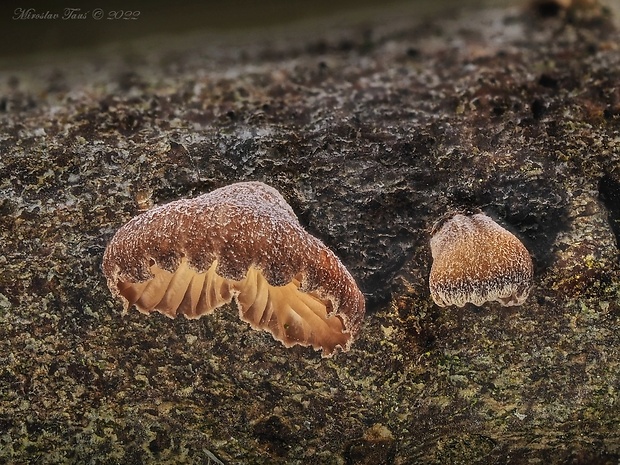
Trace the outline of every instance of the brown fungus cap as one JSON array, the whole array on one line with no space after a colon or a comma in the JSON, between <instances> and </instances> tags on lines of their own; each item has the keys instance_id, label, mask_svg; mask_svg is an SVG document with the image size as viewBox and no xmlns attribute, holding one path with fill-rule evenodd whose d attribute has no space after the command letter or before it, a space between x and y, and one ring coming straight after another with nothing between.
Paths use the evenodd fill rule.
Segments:
<instances>
[{"instance_id":1,"label":"brown fungus cap","mask_svg":"<svg viewBox=\"0 0 620 465\"><path fill-rule=\"evenodd\" d=\"M447 221L431 239L431 249L433 261L429 282L431 295L436 304L442 307L452 305L462 307L468 302L479 306L488 301L497 301L504 306L521 305L526 299L530 291L533 273L533 265L529 252L515 236L484 214L465 216L460 214Z\"/></svg>"},{"instance_id":2,"label":"brown fungus cap","mask_svg":"<svg viewBox=\"0 0 620 465\"><path fill-rule=\"evenodd\" d=\"M354 280L341 262L321 241L307 233L301 226L293 211L278 191L260 182L244 182L227 186L192 199L182 199L150 210L134 218L118 230L104 252L103 268L110 291L124 301L126 311L134 304L142 314L157 311L172 318L182 314L189 318L198 318L235 299L242 319L256 329L266 330L288 347L298 344L323 350L323 356L330 356L338 346L347 351L361 326L365 310L364 299Z\"/></svg>"}]
</instances>

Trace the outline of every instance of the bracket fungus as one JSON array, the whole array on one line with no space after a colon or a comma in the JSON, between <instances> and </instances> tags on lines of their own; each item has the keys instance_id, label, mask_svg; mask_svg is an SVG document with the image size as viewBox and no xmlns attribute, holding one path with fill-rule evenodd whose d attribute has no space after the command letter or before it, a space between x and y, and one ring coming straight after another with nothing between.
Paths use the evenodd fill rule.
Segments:
<instances>
[{"instance_id":1,"label":"bracket fungus","mask_svg":"<svg viewBox=\"0 0 620 465\"><path fill-rule=\"evenodd\" d=\"M291 208L277 190L261 182L242 182L223 187L192 199L182 199L157 207L139 215L120 228L107 246L103 260L103 269L111 292L123 300L125 312L134 304L140 312L148 314L156 311L173 318L179 315L194 319L213 312L216 308L235 300L242 320L248 322L252 328L266 330L287 347L297 344L322 349L323 356L331 356L338 347L346 352L359 330L365 313L364 298L351 275L337 257L322 242L305 231Z\"/></svg>"},{"instance_id":2,"label":"bracket fungus","mask_svg":"<svg viewBox=\"0 0 620 465\"><path fill-rule=\"evenodd\" d=\"M455 305L462 308L468 302L480 306L486 302L497 301L504 306L521 305L526 299L530 291L533 274L533 266L531 256L523 244L511 233L484 214L466 216L458 214L446 222L431 238L431 250L433 261L429 281L431 295L435 303L440 306Z\"/></svg>"}]
</instances>

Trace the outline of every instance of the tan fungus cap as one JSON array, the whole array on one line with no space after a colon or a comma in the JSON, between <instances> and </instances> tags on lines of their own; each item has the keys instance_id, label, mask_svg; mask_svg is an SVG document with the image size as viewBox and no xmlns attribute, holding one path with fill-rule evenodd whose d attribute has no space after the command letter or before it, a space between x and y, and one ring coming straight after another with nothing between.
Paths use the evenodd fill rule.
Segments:
<instances>
[{"instance_id":1,"label":"tan fungus cap","mask_svg":"<svg viewBox=\"0 0 620 465\"><path fill-rule=\"evenodd\" d=\"M274 188L259 182L244 182L227 186L192 199L184 199L154 208L134 218L118 230L104 252L103 269L111 292L123 300L126 311L134 304L141 313L159 312L173 318L182 313L188 318L198 318L235 299L240 317L254 328L268 331L287 347L297 344L322 349L324 356L331 356L337 347L348 350L362 323L365 310L364 298L352 277L341 262L321 241L307 233L301 226L292 209Z\"/></svg>"},{"instance_id":2,"label":"tan fungus cap","mask_svg":"<svg viewBox=\"0 0 620 465\"><path fill-rule=\"evenodd\" d=\"M447 221L431 239L431 250L433 261L429 283L432 298L437 305L442 306L455 305L462 308L468 302L479 306L488 301L497 301L504 306L520 305L526 300L532 284L533 266L530 255L525 247L515 236L484 214L465 216L460 214Z\"/></svg>"}]
</instances>

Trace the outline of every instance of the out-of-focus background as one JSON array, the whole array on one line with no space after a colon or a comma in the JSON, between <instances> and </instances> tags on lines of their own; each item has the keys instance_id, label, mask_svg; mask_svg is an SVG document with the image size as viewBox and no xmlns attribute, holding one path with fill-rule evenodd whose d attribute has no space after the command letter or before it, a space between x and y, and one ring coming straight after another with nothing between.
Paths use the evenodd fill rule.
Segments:
<instances>
[{"instance_id":1,"label":"out-of-focus background","mask_svg":"<svg viewBox=\"0 0 620 465\"><path fill-rule=\"evenodd\" d=\"M246 33L258 29L290 27L306 30L319 27L327 19L341 19L349 23L374 19L382 12L402 9L408 13L425 17L460 8L484 5L501 6L518 3L518 0L386 0L379 2L372 0L265 0L261 1L243 0L192 2L144 1L105 2L97 0L53 2L38 0L33 0L26 2L7 2L0 7L0 25L4 40L0 41L0 60L9 61L34 54L85 49L96 46L155 36L177 36L192 32L207 31L222 33Z\"/></svg>"}]
</instances>

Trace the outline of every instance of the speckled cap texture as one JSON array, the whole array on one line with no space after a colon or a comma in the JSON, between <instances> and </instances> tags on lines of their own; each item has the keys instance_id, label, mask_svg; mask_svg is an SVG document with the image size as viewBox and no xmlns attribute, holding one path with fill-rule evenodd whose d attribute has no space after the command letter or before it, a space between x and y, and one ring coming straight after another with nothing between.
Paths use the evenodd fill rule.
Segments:
<instances>
[{"instance_id":1,"label":"speckled cap texture","mask_svg":"<svg viewBox=\"0 0 620 465\"><path fill-rule=\"evenodd\" d=\"M291 292L306 293L312 296L311 308L316 300L324 305L324 318L341 320L342 332L347 337L331 344L347 349L360 328L365 312L364 298L351 275L337 257L319 240L303 230L293 211L277 190L261 182L244 182L230 185L192 199L184 199L154 208L134 218L118 230L104 253L103 268L110 291L124 300L126 311L133 303L143 312L158 311L174 317L177 313L177 308L163 308L165 299L155 304L141 305L139 293L146 290L123 292L127 288L150 282L162 275L170 288L176 286L176 292L186 293L180 313L196 318L196 302L186 304L197 274L203 278L213 266L215 284L202 284L206 293L208 286L219 286L218 295L198 313L208 313L243 293L249 270L256 270L251 299L237 299L241 314L248 310L242 300L251 305L263 288L274 292L289 285ZM253 317L252 325L272 332L275 322L264 322L269 305L291 305L269 301L263 303L265 315ZM286 345L298 344L319 347L319 343L292 339ZM179 273L183 267L183 278ZM333 346L326 350L331 353Z\"/></svg>"},{"instance_id":2,"label":"speckled cap texture","mask_svg":"<svg viewBox=\"0 0 620 465\"><path fill-rule=\"evenodd\" d=\"M532 284L533 266L530 254L520 240L489 217L483 214L468 216L458 214L443 224L430 240L433 261L429 282L431 295L435 303L440 306L454 305L461 307L470 302L479 306L487 302L496 301L505 306L520 305L526 300Z\"/></svg>"}]
</instances>

